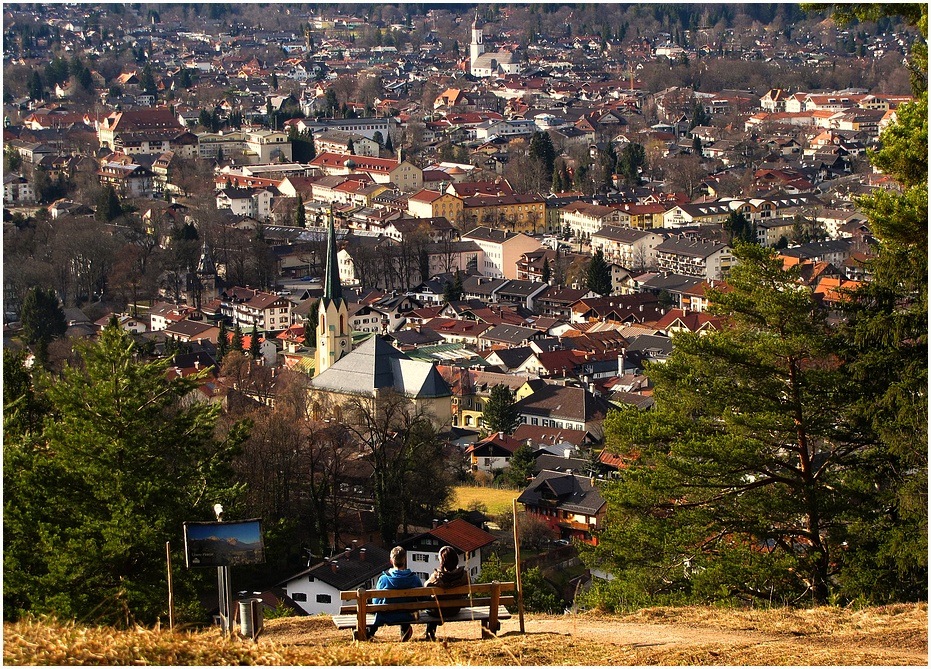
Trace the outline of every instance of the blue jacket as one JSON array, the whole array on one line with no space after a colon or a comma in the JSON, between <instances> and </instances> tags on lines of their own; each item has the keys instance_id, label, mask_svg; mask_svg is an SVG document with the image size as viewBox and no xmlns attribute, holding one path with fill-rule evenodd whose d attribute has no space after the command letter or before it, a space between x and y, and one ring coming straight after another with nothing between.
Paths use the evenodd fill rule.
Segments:
<instances>
[{"instance_id":1,"label":"blue jacket","mask_svg":"<svg viewBox=\"0 0 931 669\"><path fill-rule=\"evenodd\" d=\"M376 589L403 589L421 587L422 583L419 577L408 569L399 570L392 568L380 575L376 585ZM375 616L375 624L379 625L413 621L413 611L397 611L395 612L377 612ZM404 597L390 599L394 602L416 601L416 598ZM374 598L372 603L377 604L385 603L387 598Z\"/></svg>"}]
</instances>

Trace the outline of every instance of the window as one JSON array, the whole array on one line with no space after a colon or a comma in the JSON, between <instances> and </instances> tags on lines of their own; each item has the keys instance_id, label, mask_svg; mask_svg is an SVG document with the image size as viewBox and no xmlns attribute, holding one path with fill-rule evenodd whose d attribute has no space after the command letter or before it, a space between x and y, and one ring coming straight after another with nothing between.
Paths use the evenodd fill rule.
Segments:
<instances>
[{"instance_id":1,"label":"window","mask_svg":"<svg viewBox=\"0 0 931 669\"><path fill-rule=\"evenodd\" d=\"M427 554L423 553L412 553L411 558L413 562L428 562L429 558Z\"/></svg>"},{"instance_id":2,"label":"window","mask_svg":"<svg viewBox=\"0 0 931 669\"><path fill-rule=\"evenodd\" d=\"M332 602L332 597L328 594L316 594L316 603L328 604Z\"/></svg>"},{"instance_id":3,"label":"window","mask_svg":"<svg viewBox=\"0 0 931 669\"><path fill-rule=\"evenodd\" d=\"M296 602L307 602L307 594L302 592L295 592L291 594L291 598Z\"/></svg>"}]
</instances>

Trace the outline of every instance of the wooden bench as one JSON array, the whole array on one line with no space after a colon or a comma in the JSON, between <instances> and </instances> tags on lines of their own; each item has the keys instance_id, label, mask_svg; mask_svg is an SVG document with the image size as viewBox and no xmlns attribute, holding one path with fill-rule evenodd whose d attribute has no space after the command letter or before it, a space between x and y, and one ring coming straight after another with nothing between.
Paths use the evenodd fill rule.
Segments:
<instances>
[{"instance_id":1,"label":"wooden bench","mask_svg":"<svg viewBox=\"0 0 931 669\"><path fill-rule=\"evenodd\" d=\"M353 602L341 607L340 614L332 616L337 629L354 629L354 638L364 642L367 638L366 627L373 625L376 612L411 611L414 618L409 624L442 623L476 621L481 621L483 638L495 635L500 628L500 621L512 617L505 607L515 604L515 597L509 593L515 592L515 584L511 582L491 582L446 589L430 587L390 590L367 590L363 588L340 592L341 600ZM438 602L441 607L462 607L454 615L447 615L440 611L440 615L426 614L426 610L435 609ZM398 602L388 598L412 598L418 601ZM375 604L370 601L376 598L385 598L387 603ZM407 623L397 622L384 625L401 625Z\"/></svg>"}]
</instances>

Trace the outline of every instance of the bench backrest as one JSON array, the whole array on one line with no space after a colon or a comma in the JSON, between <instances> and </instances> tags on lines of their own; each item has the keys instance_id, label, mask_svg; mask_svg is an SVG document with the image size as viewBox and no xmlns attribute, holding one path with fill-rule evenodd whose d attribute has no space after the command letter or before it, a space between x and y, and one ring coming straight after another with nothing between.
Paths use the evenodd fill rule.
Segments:
<instances>
[{"instance_id":1,"label":"bench backrest","mask_svg":"<svg viewBox=\"0 0 931 669\"><path fill-rule=\"evenodd\" d=\"M460 596L464 598L487 597L504 592L515 592L515 582L493 582L465 585L452 588L424 587L400 589L367 590L363 588L347 591L341 591L340 596L342 600L365 600L370 610L374 610L374 606L399 606L405 602L381 605L371 604L371 600L377 598L405 598L412 597L422 601L429 600L442 595L444 604L449 604L452 596ZM418 604L415 602L406 602L410 604ZM417 605L410 608L418 608Z\"/></svg>"}]
</instances>

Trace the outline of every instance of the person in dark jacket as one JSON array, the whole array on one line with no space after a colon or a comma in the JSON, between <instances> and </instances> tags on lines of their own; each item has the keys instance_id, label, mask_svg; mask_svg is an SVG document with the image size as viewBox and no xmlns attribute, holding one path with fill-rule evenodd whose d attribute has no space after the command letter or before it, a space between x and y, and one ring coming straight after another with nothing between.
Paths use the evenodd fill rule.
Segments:
<instances>
[{"instance_id":1,"label":"person in dark jacket","mask_svg":"<svg viewBox=\"0 0 931 669\"><path fill-rule=\"evenodd\" d=\"M469 580L468 574L464 568L458 565L458 557L455 549L450 546L444 546L439 550L440 566L429 578L425 585L446 589L469 585ZM436 630L439 623L428 622L423 640L436 640ZM454 615L460 610L460 606L440 606L440 617ZM441 601L445 598L459 598L454 595L438 595L437 599ZM428 612L436 616L438 610L434 609Z\"/></svg>"},{"instance_id":2,"label":"person in dark jacket","mask_svg":"<svg viewBox=\"0 0 931 669\"><path fill-rule=\"evenodd\" d=\"M390 551L390 561L393 567L380 575L376 585L376 589L403 589L421 587L422 583L419 577L407 569L407 560L406 551L403 547L397 546ZM412 627L408 621L414 621L413 611L391 611L387 612L376 612L374 624L366 629L366 635L371 640L381 625L388 624L403 623L400 628L401 641L407 641L411 639L413 632ZM375 604L386 603L387 599L396 602L417 601L413 598L375 598L371 601Z\"/></svg>"}]
</instances>

